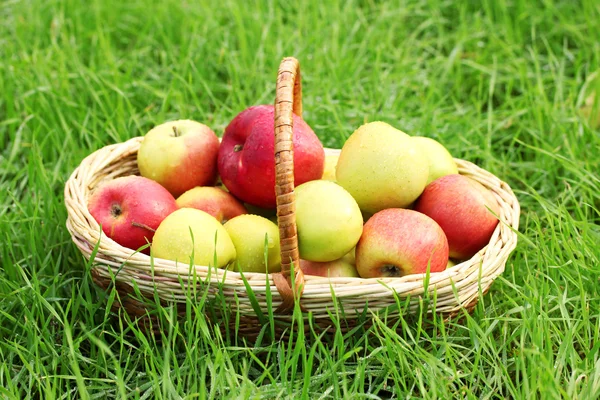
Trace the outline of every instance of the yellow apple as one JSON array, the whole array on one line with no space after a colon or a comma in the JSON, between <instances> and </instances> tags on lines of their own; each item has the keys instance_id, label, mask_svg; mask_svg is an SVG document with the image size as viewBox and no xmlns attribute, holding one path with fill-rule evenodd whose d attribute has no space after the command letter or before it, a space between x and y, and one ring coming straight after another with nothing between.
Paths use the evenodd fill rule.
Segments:
<instances>
[{"instance_id":1,"label":"yellow apple","mask_svg":"<svg viewBox=\"0 0 600 400\"><path fill-rule=\"evenodd\" d=\"M236 263L243 272L250 272L271 273L281 271L280 239L278 226L271 221L261 216L248 214L244 214L236 217L225 223L224 227L229 235L235 247L237 256ZM265 264L265 243L267 246L267 264Z\"/></svg>"},{"instance_id":2,"label":"yellow apple","mask_svg":"<svg viewBox=\"0 0 600 400\"><path fill-rule=\"evenodd\" d=\"M236 251L233 243L226 230L216 218L203 211L190 208L182 208L170 214L162 221L154 235L151 248L151 253L154 257L176 261L180 263L189 264L191 259L195 265L206 266L215 266L221 268L225 267L236 258ZM216 253L216 266L214 261Z\"/></svg>"},{"instance_id":3,"label":"yellow apple","mask_svg":"<svg viewBox=\"0 0 600 400\"><path fill-rule=\"evenodd\" d=\"M323 175L321 179L336 182L336 166L339 158L339 154L326 154L325 161L324 170Z\"/></svg>"},{"instance_id":4,"label":"yellow apple","mask_svg":"<svg viewBox=\"0 0 600 400\"><path fill-rule=\"evenodd\" d=\"M429 173L427 183L428 184L440 177L452 174L458 174L458 169L455 161L450 153L442 144L435 140L427 137L413 137L412 140L418 144L427 156L429 163Z\"/></svg>"},{"instance_id":5,"label":"yellow apple","mask_svg":"<svg viewBox=\"0 0 600 400\"><path fill-rule=\"evenodd\" d=\"M350 136L342 148L336 169L336 181L350 193L364 212L373 213L389 208L404 208L408 206L418 198L425 188L429 173L429 162L427 156L420 147L405 133L384 122L371 122L361 126Z\"/></svg>"}]
</instances>

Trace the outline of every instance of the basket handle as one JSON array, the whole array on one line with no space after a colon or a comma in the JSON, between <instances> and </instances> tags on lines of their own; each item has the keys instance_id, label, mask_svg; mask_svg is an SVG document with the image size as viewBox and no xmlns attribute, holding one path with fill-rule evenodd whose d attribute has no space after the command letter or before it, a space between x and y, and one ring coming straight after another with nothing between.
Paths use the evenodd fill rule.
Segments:
<instances>
[{"instance_id":1,"label":"basket handle","mask_svg":"<svg viewBox=\"0 0 600 400\"><path fill-rule=\"evenodd\" d=\"M300 68L298 60L292 57L287 57L282 60L279 68L277 80L274 117L275 129L275 144L274 148L276 181L275 187L277 210L277 217L280 236L281 257L282 265L281 273L273 274L273 280L283 300L276 312L281 313L290 311L293 307L296 300L301 296L304 285L304 276L299 266L299 256L295 212L293 149L293 113L300 117L302 116L302 101ZM294 290L292 290L291 277L291 267L292 263L294 267Z\"/></svg>"}]
</instances>

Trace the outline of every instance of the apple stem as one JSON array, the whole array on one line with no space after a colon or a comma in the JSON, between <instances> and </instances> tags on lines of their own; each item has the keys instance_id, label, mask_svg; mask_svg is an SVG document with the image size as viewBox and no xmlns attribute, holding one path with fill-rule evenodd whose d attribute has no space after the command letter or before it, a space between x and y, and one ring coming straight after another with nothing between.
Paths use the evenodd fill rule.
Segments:
<instances>
[{"instance_id":1,"label":"apple stem","mask_svg":"<svg viewBox=\"0 0 600 400\"><path fill-rule=\"evenodd\" d=\"M242 150L243 149L243 145L239 144L238 144L234 146L233 150L234 152L238 152Z\"/></svg>"},{"instance_id":2,"label":"apple stem","mask_svg":"<svg viewBox=\"0 0 600 400\"><path fill-rule=\"evenodd\" d=\"M149 231L153 232L157 231L149 226L142 223L137 223L139 222L132 221L131 224L133 226L138 227L149 230Z\"/></svg>"},{"instance_id":3,"label":"apple stem","mask_svg":"<svg viewBox=\"0 0 600 400\"><path fill-rule=\"evenodd\" d=\"M174 137L179 137L180 135L179 131L178 131L176 126L172 126L173 131L174 133Z\"/></svg>"}]
</instances>

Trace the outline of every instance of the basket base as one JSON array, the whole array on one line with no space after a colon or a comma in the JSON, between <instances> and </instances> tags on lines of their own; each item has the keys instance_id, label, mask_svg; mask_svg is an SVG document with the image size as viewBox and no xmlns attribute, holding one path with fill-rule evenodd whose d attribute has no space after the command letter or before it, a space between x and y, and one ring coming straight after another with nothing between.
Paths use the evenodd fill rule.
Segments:
<instances>
[{"instance_id":1,"label":"basket base","mask_svg":"<svg viewBox=\"0 0 600 400\"><path fill-rule=\"evenodd\" d=\"M161 299L156 300L145 297L136 296L133 287L120 281L108 280L92 269L91 273L94 283L105 291L116 291L115 298L111 306L111 311L125 319L133 321L147 334L152 335L159 339L163 333L169 331L158 316L158 308L174 306L176 314L180 320L186 316L187 303L170 303ZM268 331L258 317L230 314L224 316L222 310L212 310L216 312L202 314L202 316L219 328L222 336L227 337L231 335L243 338L252 344L261 336L270 336L272 332ZM308 336L312 330L318 335L323 334L330 335L339 330L344 334L354 330L364 333L372 327L373 319L360 320L350 317L337 326L328 319L315 319L303 324L304 333ZM476 297L462 309L451 312L436 312L437 316L443 319L447 322L451 320L459 322L464 318L465 312L471 314L477 305L480 297ZM291 326L290 322L275 319L274 341L289 339L298 328L298 324ZM400 318L387 316L386 325L401 327L401 324L395 324ZM483 296L488 292L489 286L483 292Z\"/></svg>"}]
</instances>

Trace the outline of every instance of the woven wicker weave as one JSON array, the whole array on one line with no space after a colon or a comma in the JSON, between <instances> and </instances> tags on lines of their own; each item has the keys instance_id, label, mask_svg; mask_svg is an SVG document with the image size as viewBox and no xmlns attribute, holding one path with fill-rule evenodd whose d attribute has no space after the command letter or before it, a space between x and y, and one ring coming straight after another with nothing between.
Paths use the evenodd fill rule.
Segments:
<instances>
[{"instance_id":1,"label":"woven wicker weave","mask_svg":"<svg viewBox=\"0 0 600 400\"><path fill-rule=\"evenodd\" d=\"M269 275L254 273L241 274L226 270L180 264L170 260L154 259L121 246L101 233L100 227L88 211L87 202L92 191L101 183L119 176L138 174L136 158L142 137L137 137L125 142L104 147L85 158L67 181L65 189L65 202L68 213L67 226L73 240L87 260L97 246L92 271L95 283L107 288L114 279L121 300L119 305L136 317L144 314L143 305L127 296L136 285L142 294L152 297L155 293L166 303L185 303L189 298L190 285L211 283L219 287L225 296L237 296L237 314L249 322L257 317L245 285L250 287L263 312L268 315L267 292L272 296L272 305L278 320L290 321L289 309L296 301L317 320L327 324L335 302L343 307L346 318L354 318L364 311L366 304L373 311L396 305L397 298L411 298L411 307L416 307L425 290L436 293L436 312L453 313L476 304L478 298L503 271L509 255L516 245L520 210L518 201L509 186L490 173L467 161L456 159L460 174L468 176L484 185L493 193L500 206L499 223L488 245L470 259L446 270L429 276L428 284L424 285L425 276L420 274L394 278L363 279L359 278L327 278L304 275L296 268L295 291L290 288L290 263L296 265L298 258L296 231L294 215L292 125L291 111L301 116L301 88L298 62L291 57L282 61L278 77L275 107L277 200L282 254L282 273ZM259 330L261 325L249 323L248 331ZM326 154L337 154L340 150L326 149Z\"/></svg>"}]
</instances>

